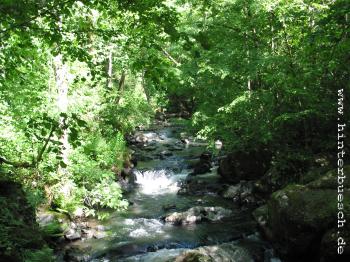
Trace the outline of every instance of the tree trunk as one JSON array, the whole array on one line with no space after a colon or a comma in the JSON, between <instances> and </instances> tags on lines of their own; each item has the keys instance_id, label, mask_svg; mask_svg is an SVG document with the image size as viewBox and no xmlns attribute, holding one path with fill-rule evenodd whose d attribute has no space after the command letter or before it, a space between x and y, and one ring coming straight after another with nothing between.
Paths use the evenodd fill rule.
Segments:
<instances>
[{"instance_id":1,"label":"tree trunk","mask_svg":"<svg viewBox=\"0 0 350 262\"><path fill-rule=\"evenodd\" d=\"M250 98L252 90L251 83L250 63L250 50L249 35L250 31L248 27L247 30L244 35L245 37L246 42L245 45L247 49L246 51L247 63L248 72L247 77L247 88L249 96ZM244 9L245 14L247 18L250 18L249 2L248 4Z\"/></svg>"},{"instance_id":2,"label":"tree trunk","mask_svg":"<svg viewBox=\"0 0 350 262\"><path fill-rule=\"evenodd\" d=\"M146 75L146 70L145 68L142 72L141 77L141 85L146 97L148 103L150 103L150 97L146 84L145 73Z\"/></svg>"},{"instance_id":3,"label":"tree trunk","mask_svg":"<svg viewBox=\"0 0 350 262\"><path fill-rule=\"evenodd\" d=\"M107 68L106 66L107 75L107 79L106 86L108 90L112 90L113 88L113 54L112 47L109 51L107 62Z\"/></svg>"},{"instance_id":4,"label":"tree trunk","mask_svg":"<svg viewBox=\"0 0 350 262\"><path fill-rule=\"evenodd\" d=\"M63 59L61 53L54 58L54 66L56 85L58 93L57 101L57 105L60 113L66 114L68 109L68 90L69 86L68 79L68 66L63 63ZM68 137L67 120L65 116L61 114L59 123L61 128L63 132L62 136L60 137L60 141L62 144L62 148L61 153L62 159L65 164L68 164L69 146Z\"/></svg>"},{"instance_id":5,"label":"tree trunk","mask_svg":"<svg viewBox=\"0 0 350 262\"><path fill-rule=\"evenodd\" d=\"M115 101L117 105L118 105L123 93L124 89L125 81L126 77L126 73L125 70L123 70L119 81L118 88L118 93L116 99L116 101Z\"/></svg>"}]
</instances>

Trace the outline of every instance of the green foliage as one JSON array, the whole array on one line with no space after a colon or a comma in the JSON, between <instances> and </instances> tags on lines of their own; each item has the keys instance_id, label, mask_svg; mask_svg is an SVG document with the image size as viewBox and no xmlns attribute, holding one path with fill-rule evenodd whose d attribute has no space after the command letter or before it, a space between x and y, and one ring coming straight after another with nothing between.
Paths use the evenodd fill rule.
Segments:
<instances>
[{"instance_id":1,"label":"green foliage","mask_svg":"<svg viewBox=\"0 0 350 262\"><path fill-rule=\"evenodd\" d=\"M55 193L54 205L57 206L57 210L74 216L79 208L82 210L86 216L96 216L99 218L105 218L108 213L104 213L105 210L115 209L116 210L125 210L128 206L128 202L122 198L122 190L119 184L110 178L100 178L100 182L90 183L90 189L88 189L83 186L77 186L71 181L66 181L66 183L57 187L59 191ZM67 193L68 189L70 193Z\"/></svg>"},{"instance_id":2,"label":"green foliage","mask_svg":"<svg viewBox=\"0 0 350 262\"><path fill-rule=\"evenodd\" d=\"M126 151L126 146L122 133L117 133L114 138L106 139L96 133L93 136L89 134L86 139L86 144L72 152L71 157L72 164L70 168L74 178L74 181L79 185L83 185L89 187L100 181L100 179L110 179L114 177L114 173L110 170L113 165L121 169Z\"/></svg>"},{"instance_id":3,"label":"green foliage","mask_svg":"<svg viewBox=\"0 0 350 262\"><path fill-rule=\"evenodd\" d=\"M122 195L122 191L120 186L118 183L106 180L103 180L92 189L88 197L92 200L90 202L92 206L96 206L115 209L120 210L127 208L128 204L129 203L125 200L121 200Z\"/></svg>"},{"instance_id":4,"label":"green foliage","mask_svg":"<svg viewBox=\"0 0 350 262\"><path fill-rule=\"evenodd\" d=\"M25 191L28 202L33 208L36 208L42 204L45 203L45 195L43 191L39 188L25 188Z\"/></svg>"},{"instance_id":5,"label":"green foliage","mask_svg":"<svg viewBox=\"0 0 350 262\"><path fill-rule=\"evenodd\" d=\"M111 171L111 167L121 170L123 161L126 154L126 148L124 139L121 133L117 133L114 138L107 140L101 136L96 135L96 132L94 136L88 134L86 138L86 144L77 148L71 153L69 171L72 176L68 179L60 179L58 184L53 187L54 193L54 206L63 212L74 215L77 209L83 209L86 215L98 215L98 210L102 208L107 208L120 210L127 207L127 202L122 199L122 191L118 183L114 181L116 177L115 173Z\"/></svg>"},{"instance_id":6,"label":"green foliage","mask_svg":"<svg viewBox=\"0 0 350 262\"><path fill-rule=\"evenodd\" d=\"M43 234L44 232L44 236L49 237L58 237L63 235L62 224L55 220L55 221L52 222L46 225L42 228Z\"/></svg>"},{"instance_id":7,"label":"green foliage","mask_svg":"<svg viewBox=\"0 0 350 262\"><path fill-rule=\"evenodd\" d=\"M336 99L336 89L344 88L348 91L348 86L344 80L349 76L345 68L350 64L344 60L350 47L345 35L350 31L344 24L347 18L343 10L349 6L345 1L326 2L270 1L211 1L203 3L191 0L186 7L180 5L183 11L178 30L182 36L178 43L173 44L172 49L177 57L181 57L181 82L170 92L194 101L195 112L192 117L192 123L199 136L212 140L221 139L226 150L251 150L255 148L267 148L273 152L298 152L310 155L331 150L331 137L336 134L331 128L336 118L334 107Z\"/></svg>"},{"instance_id":8,"label":"green foliage","mask_svg":"<svg viewBox=\"0 0 350 262\"><path fill-rule=\"evenodd\" d=\"M148 125L152 114L152 109L143 94L139 91L134 89L125 91L123 95L120 99L118 105L115 104L115 98L119 94L109 94L109 99L108 97L107 102L101 109L101 117L104 121L103 120L103 124L111 127L111 131L120 131L125 134L133 131L137 126L144 125ZM108 134L105 129L103 132Z\"/></svg>"},{"instance_id":9,"label":"green foliage","mask_svg":"<svg viewBox=\"0 0 350 262\"><path fill-rule=\"evenodd\" d=\"M27 262L44 262L42 261L52 262L56 261L56 259L51 248L47 247L41 248L43 249L32 251L26 251L24 254L24 261Z\"/></svg>"}]
</instances>

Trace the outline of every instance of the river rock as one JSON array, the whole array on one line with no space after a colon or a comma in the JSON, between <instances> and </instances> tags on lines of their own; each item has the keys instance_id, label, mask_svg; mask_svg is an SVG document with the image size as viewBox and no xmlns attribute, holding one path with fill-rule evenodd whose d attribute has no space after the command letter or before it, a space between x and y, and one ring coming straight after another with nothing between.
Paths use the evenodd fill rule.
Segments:
<instances>
[{"instance_id":1,"label":"river rock","mask_svg":"<svg viewBox=\"0 0 350 262\"><path fill-rule=\"evenodd\" d=\"M194 167L193 172L190 174L194 175L203 174L210 172L211 168L211 163L205 162L201 162L197 163Z\"/></svg>"},{"instance_id":2,"label":"river rock","mask_svg":"<svg viewBox=\"0 0 350 262\"><path fill-rule=\"evenodd\" d=\"M174 259L175 262L254 262L254 259L249 250L243 247L237 245L233 243L223 243L225 244L210 246L206 246L200 247L196 249L186 251Z\"/></svg>"},{"instance_id":3,"label":"river rock","mask_svg":"<svg viewBox=\"0 0 350 262\"><path fill-rule=\"evenodd\" d=\"M143 148L145 149L142 150L149 151L154 151L158 148L155 146L150 145Z\"/></svg>"},{"instance_id":4,"label":"river rock","mask_svg":"<svg viewBox=\"0 0 350 262\"><path fill-rule=\"evenodd\" d=\"M195 206L197 207L193 207L188 210L184 212L175 212L170 214L166 216L164 220L166 222L178 225L199 223L202 221L218 221L222 219L231 215L232 214L231 210L220 207L207 207Z\"/></svg>"},{"instance_id":5,"label":"river rock","mask_svg":"<svg viewBox=\"0 0 350 262\"><path fill-rule=\"evenodd\" d=\"M90 239L94 237L95 230L93 229L84 228L83 230L82 228L82 234L83 238L88 239Z\"/></svg>"},{"instance_id":6,"label":"river rock","mask_svg":"<svg viewBox=\"0 0 350 262\"><path fill-rule=\"evenodd\" d=\"M178 194L183 195L215 195L219 194L222 190L224 185L220 182L214 174L211 176L197 176L191 175L187 176L186 180L182 182L180 190L179 189Z\"/></svg>"},{"instance_id":7,"label":"river rock","mask_svg":"<svg viewBox=\"0 0 350 262\"><path fill-rule=\"evenodd\" d=\"M208 172L210 172L212 165L211 163L212 157L211 153L207 152L203 152L200 157L199 162L195 163L193 167L193 172L190 174L193 175L204 174Z\"/></svg>"},{"instance_id":8,"label":"river rock","mask_svg":"<svg viewBox=\"0 0 350 262\"><path fill-rule=\"evenodd\" d=\"M269 169L271 160L271 155L268 151L262 150L260 151L255 151L245 152L239 151L228 155L224 158L220 160L219 165L218 174L226 181L230 183L237 183L241 180L254 180L259 178L264 175L267 170Z\"/></svg>"},{"instance_id":9,"label":"river rock","mask_svg":"<svg viewBox=\"0 0 350 262\"><path fill-rule=\"evenodd\" d=\"M143 144L147 142L148 141L147 137L142 134L135 136L135 141L138 143Z\"/></svg>"},{"instance_id":10,"label":"river rock","mask_svg":"<svg viewBox=\"0 0 350 262\"><path fill-rule=\"evenodd\" d=\"M190 159L186 159L186 165L188 169L193 169L197 164L200 160L198 159L200 158L192 158Z\"/></svg>"},{"instance_id":11,"label":"river rock","mask_svg":"<svg viewBox=\"0 0 350 262\"><path fill-rule=\"evenodd\" d=\"M268 202L266 207L261 207L254 212L254 215L266 237L271 241L276 249L282 257L296 261L307 261L312 258L321 256L327 258L325 261L334 261L332 260L327 260L330 257L334 257L334 250L322 248L321 243L330 243L331 239L338 236L332 236L332 232L336 231L338 207L337 199L338 193L334 183L337 179L337 170L332 170L320 178L305 185L290 185L272 194L271 198ZM344 197L343 210L349 210L350 206L350 191L346 188L343 193ZM342 234L346 235L350 235L350 229L347 227L342 229ZM349 258L350 250L347 248L346 253L343 257Z\"/></svg>"},{"instance_id":12,"label":"river rock","mask_svg":"<svg viewBox=\"0 0 350 262\"><path fill-rule=\"evenodd\" d=\"M96 231L95 233L94 231L93 237L97 239L101 239L106 237L108 236L107 232L101 231Z\"/></svg>"},{"instance_id":13,"label":"river rock","mask_svg":"<svg viewBox=\"0 0 350 262\"><path fill-rule=\"evenodd\" d=\"M236 185L232 185L227 188L222 194L223 197L228 199L232 199L235 203L242 205L255 205L258 201L255 196L254 197L253 190L254 184L250 181L242 181Z\"/></svg>"},{"instance_id":14,"label":"river rock","mask_svg":"<svg viewBox=\"0 0 350 262\"><path fill-rule=\"evenodd\" d=\"M105 226L101 225L97 225L96 228L97 231L106 231L107 229Z\"/></svg>"},{"instance_id":15,"label":"river rock","mask_svg":"<svg viewBox=\"0 0 350 262\"><path fill-rule=\"evenodd\" d=\"M86 248L82 248L77 246L71 246L65 250L64 257L64 261L77 262L86 262L91 260L91 254L92 252L90 247Z\"/></svg>"},{"instance_id":16,"label":"river rock","mask_svg":"<svg viewBox=\"0 0 350 262\"><path fill-rule=\"evenodd\" d=\"M72 241L78 240L82 238L81 230L77 229L76 229L71 228L67 230L64 235L65 239Z\"/></svg>"},{"instance_id":17,"label":"river rock","mask_svg":"<svg viewBox=\"0 0 350 262\"><path fill-rule=\"evenodd\" d=\"M41 227L44 227L50 224L55 222L57 220L56 217L53 212L39 212L36 217L37 219L37 221Z\"/></svg>"},{"instance_id":18,"label":"river rock","mask_svg":"<svg viewBox=\"0 0 350 262\"><path fill-rule=\"evenodd\" d=\"M327 229L331 227L334 222L336 211L336 195L334 190L307 190L304 186L294 185L274 193L268 203L268 226L270 227L274 241L277 245L276 247L281 254L285 256L292 256L296 259L315 249L315 244L320 242L319 236L323 234Z\"/></svg>"},{"instance_id":19,"label":"river rock","mask_svg":"<svg viewBox=\"0 0 350 262\"><path fill-rule=\"evenodd\" d=\"M241 188L241 184L236 184L238 185L232 185L227 188L223 193L222 196L225 198L231 199L236 202L238 202L240 198Z\"/></svg>"},{"instance_id":20,"label":"river rock","mask_svg":"<svg viewBox=\"0 0 350 262\"><path fill-rule=\"evenodd\" d=\"M148 138L143 134L137 133L133 135L128 135L126 136L126 140L128 144L129 145L133 145L135 147L141 147L148 142Z\"/></svg>"},{"instance_id":21,"label":"river rock","mask_svg":"<svg viewBox=\"0 0 350 262\"><path fill-rule=\"evenodd\" d=\"M338 169L334 169L327 172L323 175L318 177L318 179L316 179L308 183L307 186L308 188L317 189L336 189L338 186L338 178L337 180L338 174ZM342 184L345 189L350 189L350 179L346 177L346 179L344 179ZM350 165L346 165L343 169L343 171L345 175L350 174Z\"/></svg>"},{"instance_id":22,"label":"river rock","mask_svg":"<svg viewBox=\"0 0 350 262\"><path fill-rule=\"evenodd\" d=\"M268 218L268 208L266 204L265 204L254 210L253 215L254 218L257 222L261 232L262 232L263 236L264 236L268 239L273 239L273 234L271 230L268 226L267 224Z\"/></svg>"}]
</instances>

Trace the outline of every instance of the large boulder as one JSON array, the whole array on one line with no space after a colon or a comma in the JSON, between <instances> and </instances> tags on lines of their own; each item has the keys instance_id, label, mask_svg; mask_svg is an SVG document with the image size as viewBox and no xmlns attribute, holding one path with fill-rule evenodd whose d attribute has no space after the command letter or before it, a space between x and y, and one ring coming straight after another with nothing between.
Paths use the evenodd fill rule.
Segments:
<instances>
[{"instance_id":1,"label":"large boulder","mask_svg":"<svg viewBox=\"0 0 350 262\"><path fill-rule=\"evenodd\" d=\"M237 183L241 180L254 180L259 178L263 176L270 166L271 160L271 155L268 151L264 150L256 151L244 152L240 151L233 153L229 154L224 158L220 160L219 165L218 174L226 181L230 183Z\"/></svg>"},{"instance_id":2,"label":"large boulder","mask_svg":"<svg viewBox=\"0 0 350 262\"><path fill-rule=\"evenodd\" d=\"M279 252L285 255L292 255L296 257L301 257L306 254L315 249L315 243L319 243L320 239L320 235L324 234L326 230L333 225L337 210L336 193L334 190L310 190L302 186L294 185L286 188L273 194L271 199L268 203L268 225L270 225L273 233L274 240L278 245Z\"/></svg>"},{"instance_id":3,"label":"large boulder","mask_svg":"<svg viewBox=\"0 0 350 262\"><path fill-rule=\"evenodd\" d=\"M309 261L316 258L322 261L345 261L349 259L350 253L349 248L345 250L343 256L335 256L336 249L324 248L327 244L331 243L333 238L335 244L338 236L333 233L340 230L335 226L337 225L338 203L337 180L337 172L334 170L325 174L319 178L304 185L290 185L272 194L266 206L261 207L253 213L265 235L272 243L281 256L294 261ZM350 193L349 188L345 184L345 189L343 193L344 202L343 203L345 211L350 209ZM343 236L349 236L349 229L346 227L341 229ZM344 170L350 170L348 165Z\"/></svg>"},{"instance_id":4,"label":"large boulder","mask_svg":"<svg viewBox=\"0 0 350 262\"><path fill-rule=\"evenodd\" d=\"M339 170L335 169L331 170L322 175L321 175L316 179L312 181L307 184L308 188L317 189L332 189L334 190L338 188L338 185L343 184L344 189L350 190L350 179L346 177L350 172L350 165L348 165L343 168L343 171L345 175L345 179L341 179L339 182L342 182L338 184L338 171Z\"/></svg>"}]
</instances>

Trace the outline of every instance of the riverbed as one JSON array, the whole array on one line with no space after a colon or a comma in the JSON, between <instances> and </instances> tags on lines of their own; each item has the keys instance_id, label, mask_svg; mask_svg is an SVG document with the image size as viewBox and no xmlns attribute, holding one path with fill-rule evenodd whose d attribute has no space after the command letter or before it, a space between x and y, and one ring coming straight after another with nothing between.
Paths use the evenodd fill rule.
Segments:
<instances>
[{"instance_id":1,"label":"riverbed","mask_svg":"<svg viewBox=\"0 0 350 262\"><path fill-rule=\"evenodd\" d=\"M264 242L257 231L257 226L251 215L251 209L238 207L231 200L223 198L219 193L208 190L193 193L179 194L179 191L189 178L198 180L204 187L209 184L222 185L216 170L215 157L212 162L212 167L209 172L193 177L188 175L192 172L190 164L199 160L200 155L207 150L205 141L195 139L185 132L184 127L179 123L159 122L147 129L137 131L134 136L138 138L139 143L133 143L130 148L138 159L137 165L133 171L135 178L135 183L125 196L131 204L126 211L112 213L109 218L101 223L101 228L104 233L102 238L83 239L72 243L68 245L70 250L74 250L76 260L97 262L108 261L138 261L153 262L170 261L185 251L202 246L218 245L222 243L231 242L246 246L252 252L257 261L278 261L268 243ZM230 216L214 221L203 221L179 225L164 222L165 217L174 212L183 212L193 207L221 207L231 211ZM214 261L227 261L218 259Z\"/></svg>"}]
</instances>

